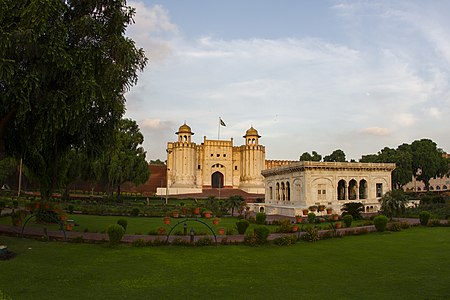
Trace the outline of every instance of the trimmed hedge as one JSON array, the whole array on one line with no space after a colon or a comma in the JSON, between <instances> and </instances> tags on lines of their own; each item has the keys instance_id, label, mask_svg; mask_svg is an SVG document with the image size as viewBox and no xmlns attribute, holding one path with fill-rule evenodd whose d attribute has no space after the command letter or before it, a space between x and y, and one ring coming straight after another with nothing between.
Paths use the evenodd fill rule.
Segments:
<instances>
[{"instance_id":1,"label":"trimmed hedge","mask_svg":"<svg viewBox=\"0 0 450 300\"><path fill-rule=\"evenodd\" d=\"M378 215L380 216L377 216L373 219L374 225L377 231L382 232L383 232L386 230L388 219L387 217L383 215Z\"/></svg>"}]
</instances>

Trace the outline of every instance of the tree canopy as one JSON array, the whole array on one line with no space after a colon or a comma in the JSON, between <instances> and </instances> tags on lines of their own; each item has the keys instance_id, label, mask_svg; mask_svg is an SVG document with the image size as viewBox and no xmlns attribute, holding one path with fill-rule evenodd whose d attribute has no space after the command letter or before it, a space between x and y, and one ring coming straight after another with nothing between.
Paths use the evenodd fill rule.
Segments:
<instances>
[{"instance_id":1,"label":"tree canopy","mask_svg":"<svg viewBox=\"0 0 450 300\"><path fill-rule=\"evenodd\" d=\"M149 174L148 165L145 159L145 151L141 146L144 139L136 122L130 119L122 119L119 123L113 143L103 153L100 159L94 163L100 170L101 177L108 182L111 188L117 188L117 194L120 195L120 185L127 181L131 181L137 185L144 183L148 180Z\"/></svg>"},{"instance_id":2,"label":"tree canopy","mask_svg":"<svg viewBox=\"0 0 450 300\"><path fill-rule=\"evenodd\" d=\"M142 49L137 49L134 42L124 35L127 26L133 22L134 9L126 5L126 0L93 0L89 1L21 0L0 0L0 158L9 155L21 157L30 170L35 173L40 180L41 192L44 198L55 185L59 166L63 158L70 149L84 149L91 153L100 152L104 143L110 139L117 123L124 113L124 93L137 82L138 72L143 70L147 60Z\"/></svg>"},{"instance_id":3,"label":"tree canopy","mask_svg":"<svg viewBox=\"0 0 450 300\"><path fill-rule=\"evenodd\" d=\"M324 161L327 162L346 162L346 158L345 152L340 149L336 149L338 150L334 150L331 154L324 157Z\"/></svg>"},{"instance_id":4,"label":"tree canopy","mask_svg":"<svg viewBox=\"0 0 450 300\"><path fill-rule=\"evenodd\" d=\"M397 149L393 149L386 147L381 150L377 154L363 155L359 162L391 163L396 163L396 168L392 173L392 182L393 186L399 189L404 185L411 181L413 174L412 167L411 169L412 161L412 153L409 144L401 144Z\"/></svg>"},{"instance_id":5,"label":"tree canopy","mask_svg":"<svg viewBox=\"0 0 450 300\"><path fill-rule=\"evenodd\" d=\"M300 157L300 161L321 161L322 157L322 156L315 151L312 151L312 153L304 152Z\"/></svg>"},{"instance_id":6,"label":"tree canopy","mask_svg":"<svg viewBox=\"0 0 450 300\"><path fill-rule=\"evenodd\" d=\"M423 181L427 190L429 186L429 179L444 175L448 172L449 161L443 157L443 151L437 147L436 143L428 139L415 140L411 145L405 143L397 147L397 149L393 149L386 147L384 148L376 154L363 155L359 162L396 163L396 168L392 174L392 185L398 189L409 182L410 182L414 175L419 180Z\"/></svg>"},{"instance_id":7,"label":"tree canopy","mask_svg":"<svg viewBox=\"0 0 450 300\"><path fill-rule=\"evenodd\" d=\"M417 179L423 181L427 190L429 187L429 183L430 179L435 177L442 176L448 172L449 168L449 163L447 159L443 157L443 153L442 149L437 148L437 144L429 139L423 139L414 141L411 145L412 155L413 156L412 163L412 169Z\"/></svg>"}]
</instances>

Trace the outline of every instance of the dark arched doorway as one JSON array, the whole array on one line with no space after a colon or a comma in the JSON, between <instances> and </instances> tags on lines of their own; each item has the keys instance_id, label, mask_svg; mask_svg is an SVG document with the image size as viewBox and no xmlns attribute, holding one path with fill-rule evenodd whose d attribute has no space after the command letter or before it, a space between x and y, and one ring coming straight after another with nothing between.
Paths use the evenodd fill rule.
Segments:
<instances>
[{"instance_id":1,"label":"dark arched doorway","mask_svg":"<svg viewBox=\"0 0 450 300\"><path fill-rule=\"evenodd\" d=\"M212 174L211 182L212 180L212 187L215 188L223 188L223 181L224 183L223 176L224 178L223 174L218 171L217 171Z\"/></svg>"}]
</instances>

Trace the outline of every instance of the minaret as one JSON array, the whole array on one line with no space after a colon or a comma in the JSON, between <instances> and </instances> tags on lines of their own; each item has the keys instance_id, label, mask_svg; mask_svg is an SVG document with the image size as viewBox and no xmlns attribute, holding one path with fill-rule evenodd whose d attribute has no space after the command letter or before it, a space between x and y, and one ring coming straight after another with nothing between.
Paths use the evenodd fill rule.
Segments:
<instances>
[{"instance_id":1,"label":"minaret","mask_svg":"<svg viewBox=\"0 0 450 300\"><path fill-rule=\"evenodd\" d=\"M189 126L185 123L178 128L180 129L175 133L179 136L177 142L172 143L171 148L173 161L171 163L172 187L176 187L191 188L195 187L196 179L195 173L196 159L196 144L191 141L191 138L194 134Z\"/></svg>"},{"instance_id":2,"label":"minaret","mask_svg":"<svg viewBox=\"0 0 450 300\"><path fill-rule=\"evenodd\" d=\"M264 169L265 161L265 147L259 144L259 139L260 137L256 129L252 127L247 130L244 136L246 142L244 146L241 146L241 166L240 187L245 190L249 192L254 192L254 189L259 189L264 187L264 179L260 172Z\"/></svg>"}]
</instances>

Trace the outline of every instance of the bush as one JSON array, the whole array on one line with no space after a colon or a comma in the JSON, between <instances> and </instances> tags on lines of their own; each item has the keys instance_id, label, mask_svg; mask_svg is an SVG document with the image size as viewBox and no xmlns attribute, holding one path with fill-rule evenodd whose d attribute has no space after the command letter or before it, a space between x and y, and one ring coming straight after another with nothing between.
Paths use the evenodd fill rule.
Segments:
<instances>
[{"instance_id":1,"label":"bush","mask_svg":"<svg viewBox=\"0 0 450 300\"><path fill-rule=\"evenodd\" d=\"M350 228L353 220L353 219L352 215L348 214L349 215L345 215L343 218L343 220L345 227L349 228L349 226Z\"/></svg>"},{"instance_id":2,"label":"bush","mask_svg":"<svg viewBox=\"0 0 450 300\"><path fill-rule=\"evenodd\" d=\"M17 208L18 206L18 201L17 200L13 200L12 203L14 208Z\"/></svg>"},{"instance_id":3,"label":"bush","mask_svg":"<svg viewBox=\"0 0 450 300\"><path fill-rule=\"evenodd\" d=\"M83 236L77 236L75 237L71 239L70 238L70 242L75 243L83 243L84 241L84 240Z\"/></svg>"},{"instance_id":4,"label":"bush","mask_svg":"<svg viewBox=\"0 0 450 300\"><path fill-rule=\"evenodd\" d=\"M423 211L419 213L419 217L420 223L422 226L427 226L429 220L431 216L431 214L427 211Z\"/></svg>"},{"instance_id":5,"label":"bush","mask_svg":"<svg viewBox=\"0 0 450 300\"><path fill-rule=\"evenodd\" d=\"M401 226L399 222L395 222L393 223L392 223L389 230L395 232L401 231Z\"/></svg>"},{"instance_id":6,"label":"bush","mask_svg":"<svg viewBox=\"0 0 450 300\"><path fill-rule=\"evenodd\" d=\"M254 234L247 234L244 238L244 244L250 246L257 246L258 244L256 238Z\"/></svg>"},{"instance_id":7,"label":"bush","mask_svg":"<svg viewBox=\"0 0 450 300\"><path fill-rule=\"evenodd\" d=\"M175 238L171 241L171 245L184 246L190 246L191 244L187 241L182 238L178 237L176 238Z\"/></svg>"},{"instance_id":8,"label":"bush","mask_svg":"<svg viewBox=\"0 0 450 300\"><path fill-rule=\"evenodd\" d=\"M110 245L115 245L119 244L125 232L124 228L120 225L116 224L113 224L108 227L107 232L109 237Z\"/></svg>"},{"instance_id":9,"label":"bush","mask_svg":"<svg viewBox=\"0 0 450 300\"><path fill-rule=\"evenodd\" d=\"M278 233L288 233L292 232L292 226L289 219L283 219L276 222L281 226L277 228L276 231Z\"/></svg>"},{"instance_id":10,"label":"bush","mask_svg":"<svg viewBox=\"0 0 450 300\"><path fill-rule=\"evenodd\" d=\"M308 213L308 217L306 218L308 218L308 222L310 223L314 223L316 216L314 213Z\"/></svg>"},{"instance_id":11,"label":"bush","mask_svg":"<svg viewBox=\"0 0 450 300\"><path fill-rule=\"evenodd\" d=\"M73 214L74 209L74 205L68 205L68 212L71 214Z\"/></svg>"},{"instance_id":12,"label":"bush","mask_svg":"<svg viewBox=\"0 0 450 300\"><path fill-rule=\"evenodd\" d=\"M254 235L258 244L265 244L270 233L270 231L267 227L263 226L258 226L254 228Z\"/></svg>"},{"instance_id":13,"label":"bush","mask_svg":"<svg viewBox=\"0 0 450 300\"><path fill-rule=\"evenodd\" d=\"M442 225L443 224L441 224L439 219L433 219L429 221L427 225L427 226L432 227L438 227Z\"/></svg>"},{"instance_id":14,"label":"bush","mask_svg":"<svg viewBox=\"0 0 450 300\"><path fill-rule=\"evenodd\" d=\"M403 222L400 222L400 225L401 229L406 229L410 228L410 226L409 222L405 221L401 221Z\"/></svg>"},{"instance_id":15,"label":"bush","mask_svg":"<svg viewBox=\"0 0 450 300\"><path fill-rule=\"evenodd\" d=\"M132 216L138 216L140 211L139 208L133 208L130 213Z\"/></svg>"},{"instance_id":16,"label":"bush","mask_svg":"<svg viewBox=\"0 0 450 300\"><path fill-rule=\"evenodd\" d=\"M10 300L13 299L5 294L0 290L0 300Z\"/></svg>"},{"instance_id":17,"label":"bush","mask_svg":"<svg viewBox=\"0 0 450 300\"><path fill-rule=\"evenodd\" d=\"M213 240L211 238L207 237L202 237L204 238L201 238L195 242L195 245L198 246L209 246L213 245Z\"/></svg>"},{"instance_id":18,"label":"bush","mask_svg":"<svg viewBox=\"0 0 450 300\"><path fill-rule=\"evenodd\" d=\"M226 231L226 235L235 235L237 231L235 228L229 227L231 228L227 228Z\"/></svg>"},{"instance_id":19,"label":"bush","mask_svg":"<svg viewBox=\"0 0 450 300\"><path fill-rule=\"evenodd\" d=\"M260 225L264 225L266 222L266 218L267 218L266 214L261 212L262 213L257 213L256 216L256 223Z\"/></svg>"},{"instance_id":20,"label":"bush","mask_svg":"<svg viewBox=\"0 0 450 300\"><path fill-rule=\"evenodd\" d=\"M297 238L293 236L289 235L285 235L287 236L284 236L277 238L273 240L274 244L278 245L279 246L287 246L295 244L297 242Z\"/></svg>"},{"instance_id":21,"label":"bush","mask_svg":"<svg viewBox=\"0 0 450 300\"><path fill-rule=\"evenodd\" d=\"M239 234L245 234L245 232L249 226L251 224L248 221L243 219L244 220L241 220L237 222L236 221L236 226Z\"/></svg>"},{"instance_id":22,"label":"bush","mask_svg":"<svg viewBox=\"0 0 450 300\"><path fill-rule=\"evenodd\" d=\"M125 231L126 231L128 222L127 221L126 219L119 219L117 222L118 225L122 226Z\"/></svg>"},{"instance_id":23,"label":"bush","mask_svg":"<svg viewBox=\"0 0 450 300\"><path fill-rule=\"evenodd\" d=\"M378 215L373 219L374 225L377 231L382 232L386 230L386 226L387 226L388 219L386 216L382 215Z\"/></svg>"},{"instance_id":24,"label":"bush","mask_svg":"<svg viewBox=\"0 0 450 300\"><path fill-rule=\"evenodd\" d=\"M11 214L11 219L13 227L14 226L22 226L24 220L27 214L27 212L23 210L17 210Z\"/></svg>"},{"instance_id":25,"label":"bush","mask_svg":"<svg viewBox=\"0 0 450 300\"><path fill-rule=\"evenodd\" d=\"M302 237L302 238L304 241L313 242L319 241L319 239L320 239L318 234L318 230L311 226L309 226L305 228L305 233Z\"/></svg>"},{"instance_id":26,"label":"bush","mask_svg":"<svg viewBox=\"0 0 450 300\"><path fill-rule=\"evenodd\" d=\"M143 239L138 239L136 241L135 239L132 243L132 246L137 247L143 247L147 246L147 242Z\"/></svg>"},{"instance_id":27,"label":"bush","mask_svg":"<svg viewBox=\"0 0 450 300\"><path fill-rule=\"evenodd\" d=\"M364 228L360 228L356 229L353 233L355 235L359 235L366 234L368 233L368 229Z\"/></svg>"}]
</instances>

